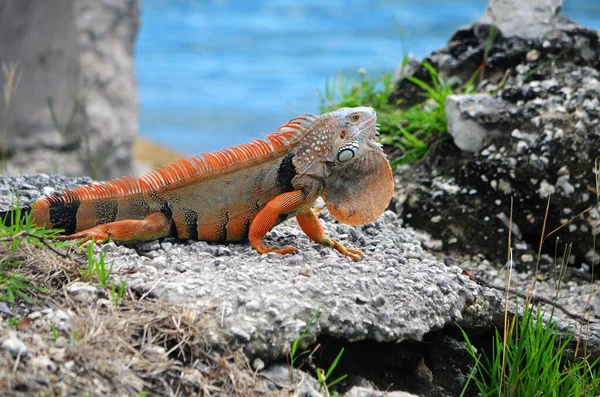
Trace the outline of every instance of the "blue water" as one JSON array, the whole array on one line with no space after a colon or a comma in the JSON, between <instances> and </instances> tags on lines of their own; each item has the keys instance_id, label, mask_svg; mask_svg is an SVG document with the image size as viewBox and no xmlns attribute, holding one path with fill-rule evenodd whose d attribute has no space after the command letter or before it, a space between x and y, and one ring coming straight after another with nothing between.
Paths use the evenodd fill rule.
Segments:
<instances>
[{"instance_id":1,"label":"blue water","mask_svg":"<svg viewBox=\"0 0 600 397\"><path fill-rule=\"evenodd\" d=\"M487 0L360 0L338 1L314 0L219 0L142 0L142 20L135 53L137 81L141 100L140 134L186 154L215 150L262 136L293 117L306 112L317 113L320 101L318 93L324 89L327 80L335 77L339 71L350 72L363 67L372 76L393 71L409 51L421 58L445 44L457 27L477 21L487 5ZM564 13L583 25L600 29L600 0L565 0Z\"/></svg>"}]
</instances>

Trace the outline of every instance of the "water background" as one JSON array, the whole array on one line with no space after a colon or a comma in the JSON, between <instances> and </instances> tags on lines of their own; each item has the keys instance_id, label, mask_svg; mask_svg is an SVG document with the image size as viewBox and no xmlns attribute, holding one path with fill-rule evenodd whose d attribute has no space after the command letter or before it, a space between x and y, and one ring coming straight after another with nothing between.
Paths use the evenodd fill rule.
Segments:
<instances>
[{"instance_id":1,"label":"water background","mask_svg":"<svg viewBox=\"0 0 600 397\"><path fill-rule=\"evenodd\" d=\"M186 154L215 150L245 142L270 132L293 117L305 113L317 113L320 100L318 93L323 91L327 80L335 78L340 71L347 73L363 68L371 75L377 76L384 72L393 72L408 51L421 58L445 44L457 27L478 21L487 4L487 0L351 0L344 1L298 0L142 0L142 16L135 54L137 80L141 103L140 114L140 135ZM600 30L600 0L564 0L563 13L583 25Z\"/></svg>"}]
</instances>

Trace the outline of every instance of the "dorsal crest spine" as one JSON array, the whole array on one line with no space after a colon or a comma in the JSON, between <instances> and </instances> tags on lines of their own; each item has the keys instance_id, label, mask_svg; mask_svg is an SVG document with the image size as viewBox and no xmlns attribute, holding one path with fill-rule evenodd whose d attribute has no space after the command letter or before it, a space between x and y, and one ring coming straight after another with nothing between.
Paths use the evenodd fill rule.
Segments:
<instances>
[{"instance_id":1,"label":"dorsal crest spine","mask_svg":"<svg viewBox=\"0 0 600 397\"><path fill-rule=\"evenodd\" d=\"M83 186L60 192L45 199L50 206L60 204L146 193L169 186L182 183L226 170L231 167L239 167L270 156L274 156L284 151L291 145L297 144L302 138L308 126L317 120L319 116L306 114L295 118L279 127L276 131L266 136L267 140L255 139L247 143L227 148L214 152L208 152L186 158L179 159L167 165L158 168L142 176L127 176L100 183Z\"/></svg>"}]
</instances>

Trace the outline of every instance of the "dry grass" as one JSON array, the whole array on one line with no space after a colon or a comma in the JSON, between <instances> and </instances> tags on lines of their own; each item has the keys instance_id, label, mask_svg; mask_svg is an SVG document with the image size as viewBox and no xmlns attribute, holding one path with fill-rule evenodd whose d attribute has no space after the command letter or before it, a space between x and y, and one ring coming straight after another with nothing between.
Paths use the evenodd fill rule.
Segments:
<instances>
[{"instance_id":1,"label":"dry grass","mask_svg":"<svg viewBox=\"0 0 600 397\"><path fill-rule=\"evenodd\" d=\"M100 299L88 307L73 300L66 289L69 283L79 280L79 269L75 262L43 249L23 244L14 258L24 262L16 271L29 277L34 285L50 289L49 293L35 293L33 304L21 303L12 306L16 320L10 326L6 320L0 328L0 340L13 331L28 347L27 353L17 357L6 350L0 350L0 395L36 395L64 396L97 395L124 396L152 395L185 396L191 395L220 396L278 395L282 392L270 390L262 378L256 377L243 353L230 351L221 340L217 330L208 319L208 313L171 305L149 297L138 297L128 290L118 308L109 299ZM56 313L59 309L70 315L67 329L54 328L50 316L38 313L49 307ZM0 244L0 257L5 257L8 248ZM42 366L44 356L50 359Z\"/></svg>"}]
</instances>

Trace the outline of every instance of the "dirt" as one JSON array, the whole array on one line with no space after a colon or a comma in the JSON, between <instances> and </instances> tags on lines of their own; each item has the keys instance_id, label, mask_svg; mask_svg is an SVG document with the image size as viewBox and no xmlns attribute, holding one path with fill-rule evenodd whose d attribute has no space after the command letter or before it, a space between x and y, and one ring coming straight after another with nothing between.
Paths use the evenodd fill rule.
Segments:
<instances>
[{"instance_id":1,"label":"dirt","mask_svg":"<svg viewBox=\"0 0 600 397\"><path fill-rule=\"evenodd\" d=\"M28 291L34 295L30 303L21 299L1 306L0 340L3 348L0 352L0 389L5 396L53 395L62 396L99 395L121 396L130 395L224 395L239 396L258 395L265 396L281 394L281 390L270 388L265 379L256 375L242 352L228 350L227 346L213 343L219 336L214 329L208 329L204 320L205 312L174 306L147 296L137 296L127 288L118 306L110 299L109 291L99 288L99 292L106 297L87 307L67 293L67 288L82 277L81 268L74 259L60 257L47 249L27 244L20 247L13 257L14 261L22 263L13 270L29 278L32 284L47 291ZM0 246L0 257L9 256L7 243ZM212 340L207 344L207 334Z\"/></svg>"}]
</instances>

